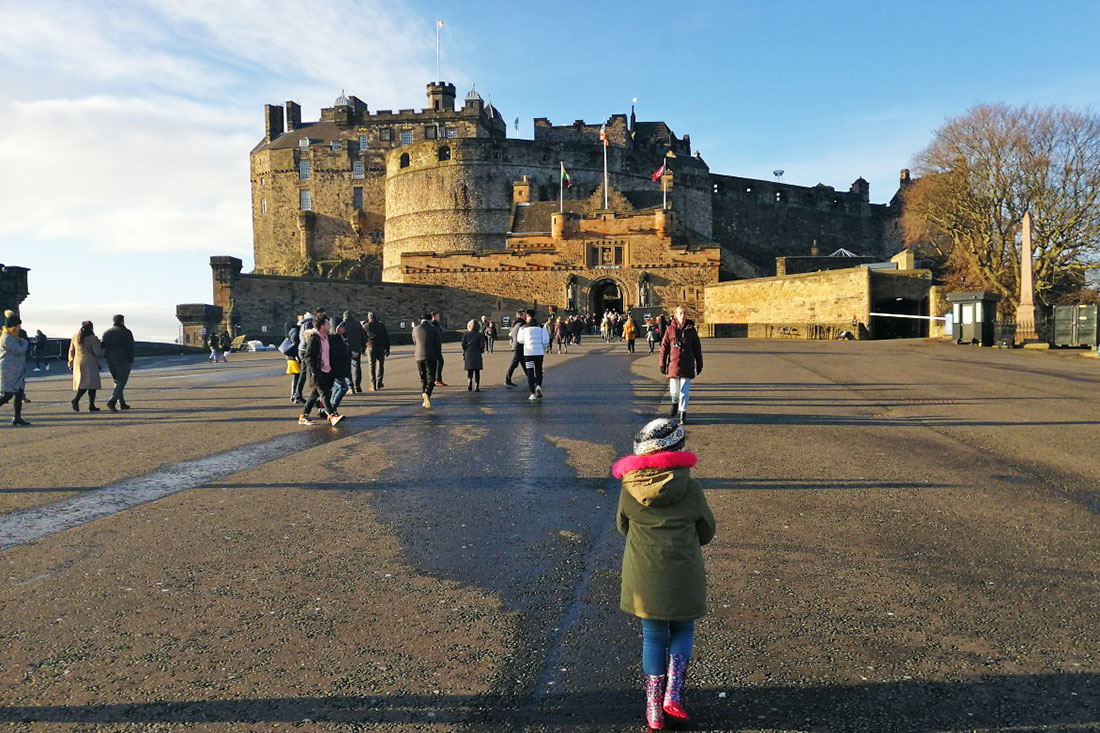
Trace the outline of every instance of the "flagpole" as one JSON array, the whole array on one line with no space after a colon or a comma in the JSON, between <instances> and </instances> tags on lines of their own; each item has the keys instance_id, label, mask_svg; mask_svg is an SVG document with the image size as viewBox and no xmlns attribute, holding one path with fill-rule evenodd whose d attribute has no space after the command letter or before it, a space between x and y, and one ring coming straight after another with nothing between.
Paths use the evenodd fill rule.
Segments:
<instances>
[{"instance_id":1,"label":"flagpole","mask_svg":"<svg viewBox=\"0 0 1100 733\"><path fill-rule=\"evenodd\" d=\"M565 176L564 169L564 165L562 161L559 161L560 168L559 185L560 194L559 209L559 213L563 213L564 209L564 180Z\"/></svg>"},{"instance_id":2,"label":"flagpole","mask_svg":"<svg viewBox=\"0 0 1100 733\"><path fill-rule=\"evenodd\" d=\"M606 129L604 125L603 131L603 135L601 135L601 140L603 147L604 177L604 208L605 210L609 208L608 199L608 179L607 156L607 152L608 144L606 136Z\"/></svg>"},{"instance_id":3,"label":"flagpole","mask_svg":"<svg viewBox=\"0 0 1100 733\"><path fill-rule=\"evenodd\" d=\"M661 179L662 183L663 203L662 209L667 209L667 198L666 179L666 175L662 173ZM667 163L664 165L667 166Z\"/></svg>"},{"instance_id":4,"label":"flagpole","mask_svg":"<svg viewBox=\"0 0 1100 733\"><path fill-rule=\"evenodd\" d=\"M440 76L441 76L440 69L440 33L439 31L441 23L437 18L436 29L436 43L437 69L437 82L441 81Z\"/></svg>"}]
</instances>

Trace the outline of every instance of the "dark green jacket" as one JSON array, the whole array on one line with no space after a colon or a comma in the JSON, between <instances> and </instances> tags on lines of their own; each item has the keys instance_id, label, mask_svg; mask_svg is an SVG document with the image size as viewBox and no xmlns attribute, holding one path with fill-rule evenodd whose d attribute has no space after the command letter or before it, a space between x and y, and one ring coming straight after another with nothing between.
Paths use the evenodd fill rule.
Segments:
<instances>
[{"instance_id":1,"label":"dark green jacket","mask_svg":"<svg viewBox=\"0 0 1100 733\"><path fill-rule=\"evenodd\" d=\"M696 461L694 454L683 452L665 452L642 456L627 456L615 464L615 475L623 480L617 515L618 530L627 538L623 557L620 606L623 611L642 618L673 621L700 618L706 614L706 576L701 547L714 539L715 521L699 483L690 477L690 468Z\"/></svg>"}]
</instances>

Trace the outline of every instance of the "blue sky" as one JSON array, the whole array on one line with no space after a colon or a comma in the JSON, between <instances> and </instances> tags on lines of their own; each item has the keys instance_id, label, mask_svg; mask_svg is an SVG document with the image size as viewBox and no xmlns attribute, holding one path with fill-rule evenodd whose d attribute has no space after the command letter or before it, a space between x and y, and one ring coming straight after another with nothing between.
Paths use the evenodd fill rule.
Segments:
<instances>
[{"instance_id":1,"label":"blue sky","mask_svg":"<svg viewBox=\"0 0 1100 733\"><path fill-rule=\"evenodd\" d=\"M69 336L86 317L105 328L113 312L124 312L139 338L174 340L176 302L211 302L210 254L233 254L252 266L247 152L263 136L263 103L301 102L305 119L314 119L343 89L377 108L422 107L425 83L435 77L434 19L444 18L442 76L464 92L473 84L511 120L520 115L519 138L532 136L531 118L546 116L557 125L626 111L637 96L639 120L666 120L679 135L687 133L715 173L766 178L778 167L790 183L847 187L858 175L870 180L872 201L889 200L899 175L942 123L980 102L1100 108L1100 2L1059 0L1044 2L704 2L562 3L279 0L83 1L0 1L0 263L32 267L23 321L54 336Z\"/></svg>"}]
</instances>

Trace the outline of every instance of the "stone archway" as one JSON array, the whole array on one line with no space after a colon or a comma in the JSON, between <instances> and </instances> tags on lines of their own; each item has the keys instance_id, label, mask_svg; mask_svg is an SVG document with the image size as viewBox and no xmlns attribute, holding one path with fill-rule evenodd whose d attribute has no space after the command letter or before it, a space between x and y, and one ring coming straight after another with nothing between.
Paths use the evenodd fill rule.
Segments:
<instances>
[{"instance_id":1,"label":"stone archway","mask_svg":"<svg viewBox=\"0 0 1100 733\"><path fill-rule=\"evenodd\" d=\"M624 309L626 295L625 290L619 282L610 278L603 278L592 283L589 289L589 301L591 313L601 314L609 309L621 313Z\"/></svg>"}]
</instances>

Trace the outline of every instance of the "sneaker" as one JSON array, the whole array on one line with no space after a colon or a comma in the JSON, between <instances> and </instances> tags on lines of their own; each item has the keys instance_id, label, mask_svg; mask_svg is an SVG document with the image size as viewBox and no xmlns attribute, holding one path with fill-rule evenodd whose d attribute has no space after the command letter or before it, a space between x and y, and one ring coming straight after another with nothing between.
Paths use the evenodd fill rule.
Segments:
<instances>
[{"instance_id":1,"label":"sneaker","mask_svg":"<svg viewBox=\"0 0 1100 733\"><path fill-rule=\"evenodd\" d=\"M45 368L47 372L48 371L50 370L50 366L49 363L47 363Z\"/></svg>"},{"instance_id":2,"label":"sneaker","mask_svg":"<svg viewBox=\"0 0 1100 733\"><path fill-rule=\"evenodd\" d=\"M298 419L298 425L312 425L315 423L310 418L305 415L301 415Z\"/></svg>"},{"instance_id":3,"label":"sneaker","mask_svg":"<svg viewBox=\"0 0 1100 733\"><path fill-rule=\"evenodd\" d=\"M343 415L338 414L334 414L328 417L331 426L335 427L343 418Z\"/></svg>"},{"instance_id":4,"label":"sneaker","mask_svg":"<svg viewBox=\"0 0 1100 733\"><path fill-rule=\"evenodd\" d=\"M509 380L506 380L505 383L506 387L511 388L515 388L513 387L518 386L513 382Z\"/></svg>"},{"instance_id":5,"label":"sneaker","mask_svg":"<svg viewBox=\"0 0 1100 733\"><path fill-rule=\"evenodd\" d=\"M537 401L538 397L533 393L528 397L529 401Z\"/></svg>"},{"instance_id":6,"label":"sneaker","mask_svg":"<svg viewBox=\"0 0 1100 733\"><path fill-rule=\"evenodd\" d=\"M37 367L36 366L33 370L33 372L37 372L41 371L41 369Z\"/></svg>"},{"instance_id":7,"label":"sneaker","mask_svg":"<svg viewBox=\"0 0 1100 733\"><path fill-rule=\"evenodd\" d=\"M429 397L427 393L422 393L422 403L424 408L430 409L431 405Z\"/></svg>"},{"instance_id":8,"label":"sneaker","mask_svg":"<svg viewBox=\"0 0 1100 733\"><path fill-rule=\"evenodd\" d=\"M536 386L535 390L535 394L537 398L542 399L543 395L543 392L541 386Z\"/></svg>"},{"instance_id":9,"label":"sneaker","mask_svg":"<svg viewBox=\"0 0 1100 733\"><path fill-rule=\"evenodd\" d=\"M323 410L319 410L318 415L320 419L328 419L329 415L326 411L322 409Z\"/></svg>"},{"instance_id":10,"label":"sneaker","mask_svg":"<svg viewBox=\"0 0 1100 733\"><path fill-rule=\"evenodd\" d=\"M446 387L450 385L448 385L442 381L437 381L435 382L435 386L442 387Z\"/></svg>"}]
</instances>

